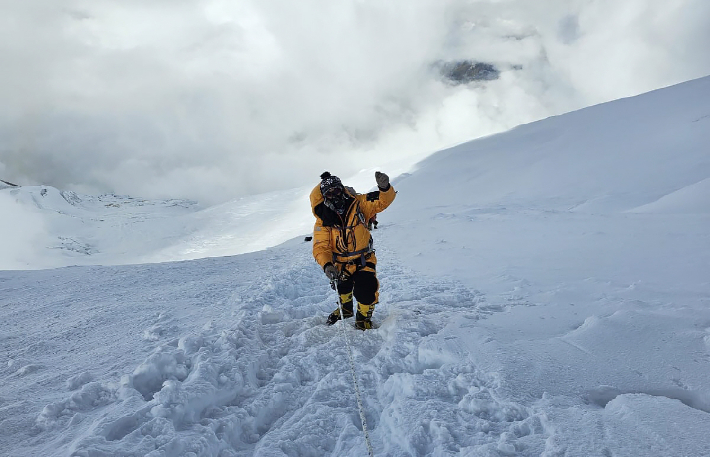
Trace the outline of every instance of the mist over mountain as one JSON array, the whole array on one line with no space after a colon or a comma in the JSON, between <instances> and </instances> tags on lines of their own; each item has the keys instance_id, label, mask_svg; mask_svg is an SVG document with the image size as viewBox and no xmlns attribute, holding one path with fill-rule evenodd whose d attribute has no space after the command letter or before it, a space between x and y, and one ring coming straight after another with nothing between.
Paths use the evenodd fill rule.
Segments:
<instances>
[{"instance_id":1,"label":"mist over mountain","mask_svg":"<svg viewBox=\"0 0 710 457\"><path fill-rule=\"evenodd\" d=\"M338 169L343 176L405 158L411 162L433 151L523 123L624 96L628 96L710 73L710 57L705 50L710 39L710 4L704 0L561 1L479 1L449 0L320 2L193 0L181 2L53 2L46 0L31 3L5 2L0 6L0 58L6 63L0 79L0 178L24 185L44 185L91 194L111 192L153 198L187 198L207 205L246 195L310 184L324 169ZM436 68L436 62L484 64L498 72L497 77L467 78L464 84L451 84Z\"/></svg>"}]
</instances>

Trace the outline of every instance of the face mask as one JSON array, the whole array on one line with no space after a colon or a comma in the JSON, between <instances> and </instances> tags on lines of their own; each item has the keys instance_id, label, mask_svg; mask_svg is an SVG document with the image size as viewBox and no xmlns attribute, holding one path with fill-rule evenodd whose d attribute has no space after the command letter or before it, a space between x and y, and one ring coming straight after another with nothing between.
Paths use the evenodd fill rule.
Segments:
<instances>
[{"instance_id":1,"label":"face mask","mask_svg":"<svg viewBox=\"0 0 710 457\"><path fill-rule=\"evenodd\" d=\"M330 199L330 200L333 205L335 211L339 214L343 214L346 209L346 205L347 203L346 199L345 194L341 193L340 194Z\"/></svg>"},{"instance_id":2,"label":"face mask","mask_svg":"<svg viewBox=\"0 0 710 457\"><path fill-rule=\"evenodd\" d=\"M325 205L337 213L342 215L346 211L347 207L348 200L346 195L341 188L333 188L328 191L324 194L325 200Z\"/></svg>"},{"instance_id":3,"label":"face mask","mask_svg":"<svg viewBox=\"0 0 710 457\"><path fill-rule=\"evenodd\" d=\"M323 194L325 199L332 199L340 195L342 195L343 191L344 190L340 187L334 186L336 187L331 187L324 192Z\"/></svg>"}]
</instances>

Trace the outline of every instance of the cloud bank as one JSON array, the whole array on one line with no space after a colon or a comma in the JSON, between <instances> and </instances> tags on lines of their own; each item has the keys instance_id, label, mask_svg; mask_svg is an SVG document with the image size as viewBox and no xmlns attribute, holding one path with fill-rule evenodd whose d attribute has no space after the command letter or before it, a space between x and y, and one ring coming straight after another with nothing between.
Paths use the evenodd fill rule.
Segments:
<instances>
[{"instance_id":1,"label":"cloud bank","mask_svg":"<svg viewBox=\"0 0 710 457\"><path fill-rule=\"evenodd\" d=\"M49 238L42 214L24 205L17 204L13 196L6 193L0 193L0 213L3 217L0 226L0 270L34 268L46 258L46 247L49 243Z\"/></svg>"},{"instance_id":2,"label":"cloud bank","mask_svg":"<svg viewBox=\"0 0 710 457\"><path fill-rule=\"evenodd\" d=\"M342 2L269 0L232 2L224 0L88 1L83 0L18 2L0 0L0 61L5 62L0 77L0 178L23 184L44 184L88 193L117 192L152 198L184 197L210 204L244 195L312 183L325 168L342 175L418 155L536 119L710 74L710 3L705 0L561 0L529 1L397 0L347 0ZM464 85L447 84L433 68L434 62L467 59L494 64L501 72L498 80Z\"/></svg>"}]
</instances>

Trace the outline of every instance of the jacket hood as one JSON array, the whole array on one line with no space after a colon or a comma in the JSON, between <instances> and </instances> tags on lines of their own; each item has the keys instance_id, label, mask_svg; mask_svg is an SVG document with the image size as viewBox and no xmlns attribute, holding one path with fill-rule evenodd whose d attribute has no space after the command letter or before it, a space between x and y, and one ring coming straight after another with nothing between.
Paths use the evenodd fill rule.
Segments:
<instances>
[{"instance_id":1,"label":"jacket hood","mask_svg":"<svg viewBox=\"0 0 710 457\"><path fill-rule=\"evenodd\" d=\"M320 204L324 202L324 198L320 188L320 183L313 188L310 194L311 209L314 216L318 217L314 209ZM349 197L354 198L357 194L353 188L348 186L344 186L344 191Z\"/></svg>"}]
</instances>

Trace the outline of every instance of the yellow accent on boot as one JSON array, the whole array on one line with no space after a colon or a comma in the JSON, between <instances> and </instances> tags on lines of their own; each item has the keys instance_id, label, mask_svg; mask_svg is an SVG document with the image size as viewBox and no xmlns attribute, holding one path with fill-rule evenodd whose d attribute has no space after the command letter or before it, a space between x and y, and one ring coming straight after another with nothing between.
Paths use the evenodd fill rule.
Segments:
<instances>
[{"instance_id":1,"label":"yellow accent on boot","mask_svg":"<svg viewBox=\"0 0 710 457\"><path fill-rule=\"evenodd\" d=\"M341 305L343 309L343 318L347 319L354 315L353 304L353 295L352 291L347 293L339 295ZM339 309L338 311L338 317L339 315Z\"/></svg>"},{"instance_id":2,"label":"yellow accent on boot","mask_svg":"<svg viewBox=\"0 0 710 457\"><path fill-rule=\"evenodd\" d=\"M366 319L362 320L357 320L355 323L355 328L361 330L373 329L372 323L370 319Z\"/></svg>"},{"instance_id":3,"label":"yellow accent on boot","mask_svg":"<svg viewBox=\"0 0 710 457\"><path fill-rule=\"evenodd\" d=\"M374 311L375 305L376 304L367 305L363 305L365 304L358 303L358 313L370 320Z\"/></svg>"},{"instance_id":4,"label":"yellow accent on boot","mask_svg":"<svg viewBox=\"0 0 710 457\"><path fill-rule=\"evenodd\" d=\"M356 316L355 328L360 330L364 330L373 328L371 317L373 313L375 306L374 304L368 305L358 304L358 310Z\"/></svg>"}]
</instances>

